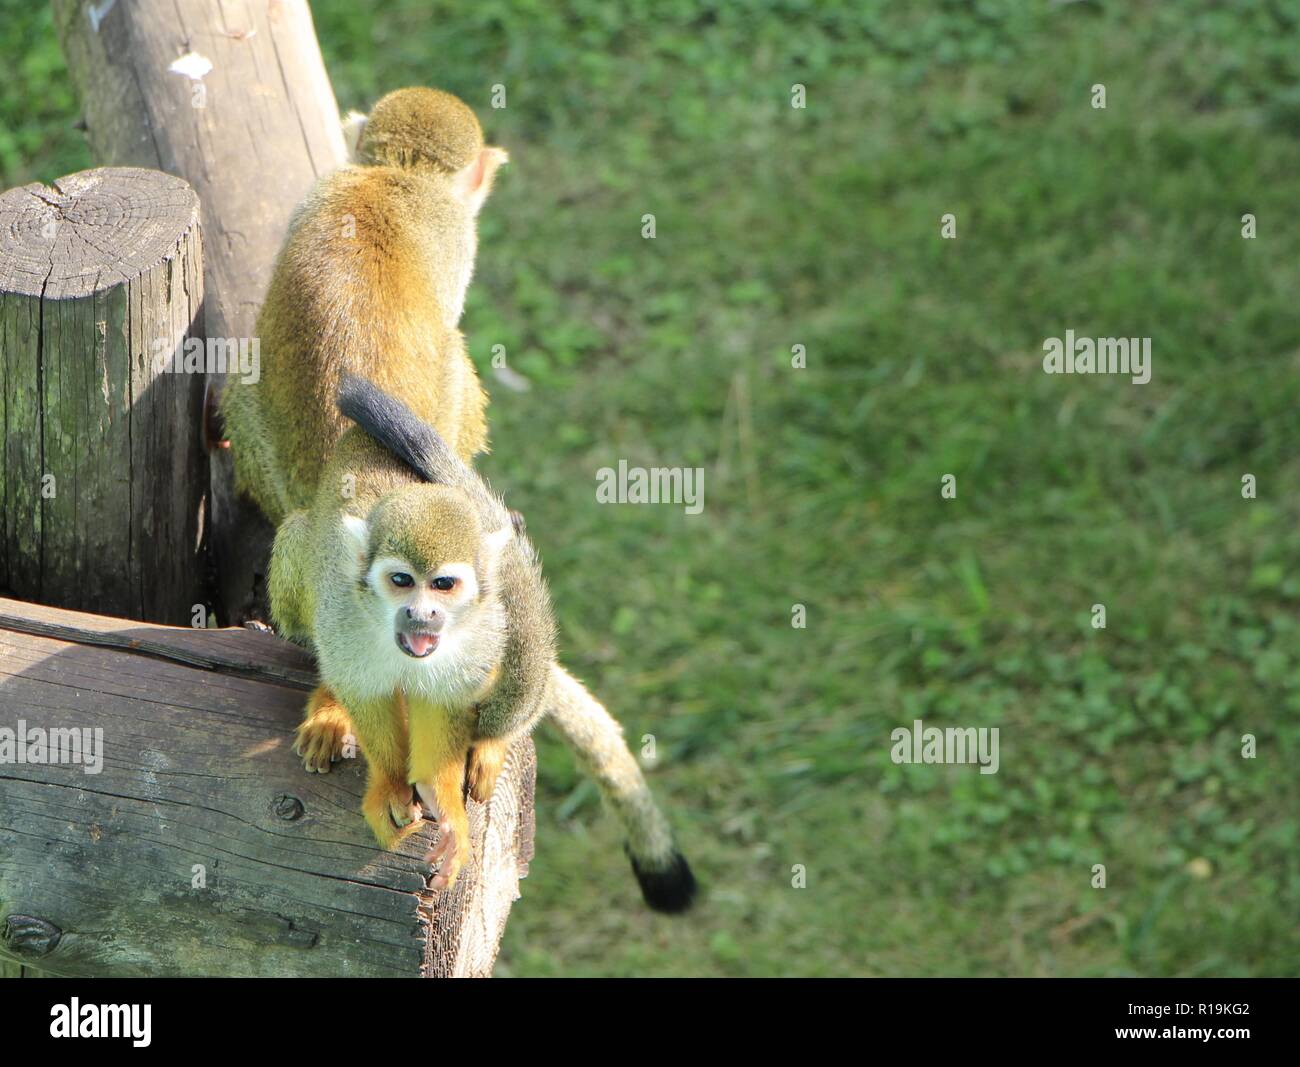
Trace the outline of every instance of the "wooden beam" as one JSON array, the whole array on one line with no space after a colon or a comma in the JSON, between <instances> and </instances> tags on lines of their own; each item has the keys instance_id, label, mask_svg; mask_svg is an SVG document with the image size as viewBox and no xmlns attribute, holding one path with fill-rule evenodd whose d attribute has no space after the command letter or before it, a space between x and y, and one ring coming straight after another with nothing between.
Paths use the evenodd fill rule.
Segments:
<instances>
[{"instance_id":1,"label":"wooden beam","mask_svg":"<svg viewBox=\"0 0 1300 1067\"><path fill-rule=\"evenodd\" d=\"M316 686L316 671L301 649L267 634L239 628L209 630L162 626L125 627L120 619L75 613L0 598L0 629L68 642L120 649L220 673L258 680L307 692Z\"/></svg>"},{"instance_id":2,"label":"wooden beam","mask_svg":"<svg viewBox=\"0 0 1300 1067\"><path fill-rule=\"evenodd\" d=\"M433 894L422 857L433 841L433 828L422 829L393 853L376 847L359 813L364 783L363 759L343 760L327 775L308 775L290 749L313 665L306 654L269 635L248 630L196 631L107 619L0 599L0 959L62 976L488 976L506 918L532 854L535 755L529 739L516 746L488 805L469 804L474 858L450 894ZM33 730L81 730L81 762L50 762L49 746L39 762L15 762L20 738L33 741Z\"/></svg>"}]
</instances>

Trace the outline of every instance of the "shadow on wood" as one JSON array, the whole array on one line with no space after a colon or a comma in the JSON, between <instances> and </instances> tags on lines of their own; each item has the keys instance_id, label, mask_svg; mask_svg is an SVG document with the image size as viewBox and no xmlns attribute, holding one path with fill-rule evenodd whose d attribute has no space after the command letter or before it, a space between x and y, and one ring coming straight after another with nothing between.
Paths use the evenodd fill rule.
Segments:
<instances>
[{"instance_id":1,"label":"shadow on wood","mask_svg":"<svg viewBox=\"0 0 1300 1067\"><path fill-rule=\"evenodd\" d=\"M358 810L364 787L363 759L342 760L329 775L307 775L290 746L315 674L306 654L273 636L244 629L190 630L115 620L0 599L0 958L58 975L479 976L489 975L509 908L532 855L535 757L530 739L517 744L490 803L469 805L475 858L450 894L432 894L421 858L434 837L429 826L391 853L377 848ZM57 747L66 762L49 761ZM45 753L32 747L43 734ZM17 762L20 752L39 762Z\"/></svg>"}]
</instances>

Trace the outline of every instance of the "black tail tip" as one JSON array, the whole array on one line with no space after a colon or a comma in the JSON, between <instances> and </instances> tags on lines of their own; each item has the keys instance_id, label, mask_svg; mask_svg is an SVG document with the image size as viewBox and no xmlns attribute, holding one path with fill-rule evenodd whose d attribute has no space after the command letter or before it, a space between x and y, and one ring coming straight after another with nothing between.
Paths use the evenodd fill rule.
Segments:
<instances>
[{"instance_id":1,"label":"black tail tip","mask_svg":"<svg viewBox=\"0 0 1300 1067\"><path fill-rule=\"evenodd\" d=\"M686 859L680 852L674 851L667 864L662 866L648 867L629 854L629 859L647 905L655 911L670 914L680 914L691 907L697 893L697 883Z\"/></svg>"}]
</instances>

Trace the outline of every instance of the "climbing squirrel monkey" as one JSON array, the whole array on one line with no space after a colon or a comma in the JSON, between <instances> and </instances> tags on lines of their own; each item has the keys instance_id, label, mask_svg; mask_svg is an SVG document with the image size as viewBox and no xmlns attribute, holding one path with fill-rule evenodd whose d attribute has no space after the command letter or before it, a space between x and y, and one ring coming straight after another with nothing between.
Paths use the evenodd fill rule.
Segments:
<instances>
[{"instance_id":1,"label":"climbing squirrel monkey","mask_svg":"<svg viewBox=\"0 0 1300 1067\"><path fill-rule=\"evenodd\" d=\"M476 219L507 153L486 145L475 114L454 95L430 89L403 89L383 97L354 132L357 161L321 178L294 214L257 322L262 354L261 380L251 384L231 376L222 394L222 413L232 446L241 449L235 463L236 486L255 501L276 527L295 509L310 507L324 468L347 422L335 408L343 373L348 370L402 400L466 462L487 449L486 400L458 327L476 256Z\"/></svg>"},{"instance_id":2,"label":"climbing squirrel monkey","mask_svg":"<svg viewBox=\"0 0 1300 1067\"><path fill-rule=\"evenodd\" d=\"M648 904L662 911L683 911L694 897L695 881L613 718L555 659L554 624L534 552L502 503L468 466L487 446L486 399L458 327L477 252L476 219L507 153L485 144L477 118L462 101L436 89L402 89L348 125L356 161L320 179L293 217L257 323L263 363L259 382L229 378L221 402L239 489L253 499L278 528L268 580L273 619L282 633L314 649L323 682L311 696L296 744L309 770L327 771L352 732L370 765L363 813L379 841L390 847L417 826L420 799L440 822L434 885L450 885L470 854L463 794L488 798L512 742L546 715L592 775L624 827L627 850Z\"/></svg>"}]
</instances>

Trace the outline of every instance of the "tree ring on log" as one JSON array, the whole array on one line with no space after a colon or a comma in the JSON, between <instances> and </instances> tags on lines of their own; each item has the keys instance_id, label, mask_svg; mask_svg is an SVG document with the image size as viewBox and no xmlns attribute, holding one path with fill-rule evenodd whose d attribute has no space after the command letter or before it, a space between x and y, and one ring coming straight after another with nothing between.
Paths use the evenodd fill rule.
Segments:
<instances>
[{"instance_id":1,"label":"tree ring on log","mask_svg":"<svg viewBox=\"0 0 1300 1067\"><path fill-rule=\"evenodd\" d=\"M130 282L178 252L179 242L199 220L199 200L193 189L182 179L156 171L139 168L104 168L79 172L57 180L50 186L34 183L0 193L0 281L0 291L47 299L79 298Z\"/></svg>"},{"instance_id":2,"label":"tree ring on log","mask_svg":"<svg viewBox=\"0 0 1300 1067\"><path fill-rule=\"evenodd\" d=\"M305 806L299 798L286 794L276 795L273 805L276 816L281 819L288 821L295 821L305 815Z\"/></svg>"}]
</instances>

